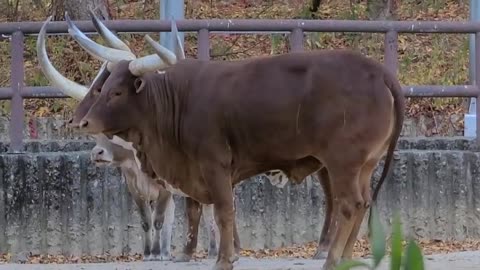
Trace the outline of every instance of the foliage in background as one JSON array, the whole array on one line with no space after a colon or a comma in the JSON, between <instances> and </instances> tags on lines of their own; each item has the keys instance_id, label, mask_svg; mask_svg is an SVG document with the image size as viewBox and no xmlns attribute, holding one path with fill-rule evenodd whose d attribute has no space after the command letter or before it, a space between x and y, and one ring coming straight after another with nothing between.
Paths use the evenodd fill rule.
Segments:
<instances>
[{"instance_id":1,"label":"foliage in background","mask_svg":"<svg viewBox=\"0 0 480 270\"><path fill-rule=\"evenodd\" d=\"M406 249L404 249L403 242L405 242L403 238L402 233L400 218L398 214L395 214L392 225L393 226L390 247L390 270L424 270L424 259L421 250L414 240L409 240ZM387 253L386 244L386 236L378 215L376 208L374 208L372 212L372 217L370 226L371 230L371 236L370 240L373 258L372 265L366 263L361 261L351 260L346 261L337 266L335 270L348 270L354 267L360 267L368 269L378 269L380 263Z\"/></svg>"},{"instance_id":2,"label":"foliage in background","mask_svg":"<svg viewBox=\"0 0 480 270\"><path fill-rule=\"evenodd\" d=\"M399 80L405 85L434 84L457 85L468 84L468 34L400 34L399 39ZM323 0L317 12L313 13L309 10L310 0L279 0L275 1L241 0L220 1L216 0L185 0L185 17L191 19L234 18L259 18L280 19L285 18L352 19L367 20L369 17L366 0ZM223 60L240 59L262 55L285 53L288 49L288 37L284 34L211 34L211 59ZM89 84L100 64L83 50L68 36L48 36L47 51L55 66L69 78L84 84ZM396 3L395 18L399 20L433 20L460 21L469 20L468 0L403 0ZM367 33L305 33L305 50L333 48L352 48L383 62L383 34ZM43 21L53 11L52 2L57 3L62 0L9 0L7 8L0 8L0 21ZM466 106L465 99L457 98L423 98L407 100L407 117L416 117L423 116L431 118L438 115L464 114ZM158 19L158 0L108 0L108 12L112 19ZM25 100L27 116L44 116L59 115L67 117L76 101L68 99ZM36 36L27 36L25 49L26 85L48 85L38 66L35 48ZM10 45L8 39L0 42L0 86L8 86L10 82ZM152 52L149 46L144 45L143 35L131 34L120 34L121 38L129 42L130 46L137 55L144 55ZM185 44L187 57L195 57L197 49L197 34L187 33ZM463 130L463 118L458 118L447 125L456 130ZM9 110L8 101L0 102L0 115L8 115ZM435 135L444 132L436 122L427 135ZM91 35L98 41L104 43L95 35Z\"/></svg>"}]
</instances>

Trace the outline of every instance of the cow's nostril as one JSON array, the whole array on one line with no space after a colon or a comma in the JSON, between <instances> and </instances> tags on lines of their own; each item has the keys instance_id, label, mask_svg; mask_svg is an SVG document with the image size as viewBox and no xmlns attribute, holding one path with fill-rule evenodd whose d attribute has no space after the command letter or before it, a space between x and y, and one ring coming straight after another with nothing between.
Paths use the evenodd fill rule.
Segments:
<instances>
[{"instance_id":1,"label":"cow's nostril","mask_svg":"<svg viewBox=\"0 0 480 270\"><path fill-rule=\"evenodd\" d=\"M84 120L82 120L79 124L80 127L84 127L88 126L88 121Z\"/></svg>"},{"instance_id":2,"label":"cow's nostril","mask_svg":"<svg viewBox=\"0 0 480 270\"><path fill-rule=\"evenodd\" d=\"M102 155L104 152L103 148L102 151L101 149L98 153L98 155Z\"/></svg>"},{"instance_id":3,"label":"cow's nostril","mask_svg":"<svg viewBox=\"0 0 480 270\"><path fill-rule=\"evenodd\" d=\"M73 122L73 118L71 118L68 120L68 124L72 124Z\"/></svg>"}]
</instances>

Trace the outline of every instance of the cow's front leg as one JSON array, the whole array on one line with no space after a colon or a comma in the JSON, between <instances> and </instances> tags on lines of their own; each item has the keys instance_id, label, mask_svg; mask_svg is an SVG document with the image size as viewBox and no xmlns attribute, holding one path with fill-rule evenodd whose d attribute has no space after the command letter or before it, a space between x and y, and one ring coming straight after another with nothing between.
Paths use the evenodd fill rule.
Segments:
<instances>
[{"instance_id":1,"label":"cow's front leg","mask_svg":"<svg viewBox=\"0 0 480 270\"><path fill-rule=\"evenodd\" d=\"M234 241L233 232L233 217L234 213L233 206L233 201L230 196L229 200L225 198L223 200L218 202L214 204L216 222L219 228L220 234L220 239L219 252L214 270L233 270L233 262L237 261L239 257L235 255L233 241Z\"/></svg>"},{"instance_id":2,"label":"cow's front leg","mask_svg":"<svg viewBox=\"0 0 480 270\"><path fill-rule=\"evenodd\" d=\"M161 233L161 256L162 256L164 260L172 260L171 250L171 246L172 232L175 219L175 205L174 201L173 196L171 196L165 214L164 224Z\"/></svg>"},{"instance_id":3,"label":"cow's front leg","mask_svg":"<svg viewBox=\"0 0 480 270\"><path fill-rule=\"evenodd\" d=\"M231 184L231 180L227 173L220 168L217 170L204 170L204 176L210 181L210 188L211 194L214 204L215 217L220 233L219 251L214 270L233 270L233 264L238 258L234 253L233 235L234 219L234 209L233 194Z\"/></svg>"},{"instance_id":4,"label":"cow's front leg","mask_svg":"<svg viewBox=\"0 0 480 270\"><path fill-rule=\"evenodd\" d=\"M218 255L217 239L219 238L219 233L217 225L215 219L213 205L211 204L203 204L202 207L203 211L202 212L203 219L207 230L209 239L208 250L208 259L213 259L217 257Z\"/></svg>"},{"instance_id":5,"label":"cow's front leg","mask_svg":"<svg viewBox=\"0 0 480 270\"><path fill-rule=\"evenodd\" d=\"M212 259L218 256L218 246L219 232L218 227L215 220L213 205L203 205L203 216L209 235L209 240L208 259ZM240 256L241 246L236 224L236 222L234 219L233 226L234 247L236 259L237 261L237 257ZM235 214L234 217L235 219Z\"/></svg>"},{"instance_id":6,"label":"cow's front leg","mask_svg":"<svg viewBox=\"0 0 480 270\"><path fill-rule=\"evenodd\" d=\"M189 197L185 197L186 204L186 208L188 223L188 227L187 240L182 253L176 256L175 262L186 262L190 261L196 248L198 240L198 229L200 220L202 213L202 209L200 203L196 201Z\"/></svg>"},{"instance_id":7,"label":"cow's front leg","mask_svg":"<svg viewBox=\"0 0 480 270\"><path fill-rule=\"evenodd\" d=\"M234 243L235 257L236 255L235 261L238 260L239 256L240 256L241 248L240 238L238 234L238 231L236 223L236 211L235 196L233 196L234 215L233 216L233 233ZM234 194L233 189L232 187L232 194Z\"/></svg>"},{"instance_id":8,"label":"cow's front leg","mask_svg":"<svg viewBox=\"0 0 480 270\"><path fill-rule=\"evenodd\" d=\"M157 200L155 204L153 225L155 230L154 235L153 245L151 253L152 257L151 260L160 261L164 261L171 260L171 254L170 249L172 228L174 219L174 214L175 206L172 194L168 191L162 188L159 192Z\"/></svg>"},{"instance_id":9,"label":"cow's front leg","mask_svg":"<svg viewBox=\"0 0 480 270\"><path fill-rule=\"evenodd\" d=\"M141 220L141 225L144 232L144 249L143 260L148 262L151 258L151 250L152 242L151 235L152 219L152 215L151 208L149 202L144 200L139 196L132 194L134 196L134 200L138 208Z\"/></svg>"}]
</instances>

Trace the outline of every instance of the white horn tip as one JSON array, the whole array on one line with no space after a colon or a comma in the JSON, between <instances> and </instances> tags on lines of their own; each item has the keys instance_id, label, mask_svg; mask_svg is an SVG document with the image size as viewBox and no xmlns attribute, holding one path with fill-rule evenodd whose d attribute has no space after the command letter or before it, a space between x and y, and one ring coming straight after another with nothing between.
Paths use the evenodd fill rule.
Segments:
<instances>
[{"instance_id":1,"label":"white horn tip","mask_svg":"<svg viewBox=\"0 0 480 270\"><path fill-rule=\"evenodd\" d=\"M146 40L150 42L153 42L153 39L147 34L144 36L145 40Z\"/></svg>"}]
</instances>

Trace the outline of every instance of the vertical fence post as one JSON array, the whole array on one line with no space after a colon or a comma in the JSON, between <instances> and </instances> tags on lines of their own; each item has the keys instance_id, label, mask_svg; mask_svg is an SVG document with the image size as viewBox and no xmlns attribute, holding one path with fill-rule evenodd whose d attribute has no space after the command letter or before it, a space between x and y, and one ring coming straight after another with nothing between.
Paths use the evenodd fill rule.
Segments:
<instances>
[{"instance_id":1,"label":"vertical fence post","mask_svg":"<svg viewBox=\"0 0 480 270\"><path fill-rule=\"evenodd\" d=\"M476 32L478 33L475 33L475 67L476 65L475 74L475 84L477 88L477 90L480 86L480 68L477 67L480 67L480 32ZM479 104L476 104L476 138L477 144L480 144L480 108ZM480 100L480 93L477 93L477 96L476 101Z\"/></svg>"},{"instance_id":2,"label":"vertical fence post","mask_svg":"<svg viewBox=\"0 0 480 270\"><path fill-rule=\"evenodd\" d=\"M474 84L475 82L475 60L476 62L475 55L476 57L475 48L475 42L476 36L473 32L473 34L469 34L469 65L470 69L469 70L469 74L470 84ZM477 14L477 10L479 6L477 6L477 1L479 0L470 0L470 7L469 5L470 13L470 21L476 21L478 18Z\"/></svg>"},{"instance_id":3,"label":"vertical fence post","mask_svg":"<svg viewBox=\"0 0 480 270\"><path fill-rule=\"evenodd\" d=\"M395 74L397 74L398 70L398 33L394 31L389 31L385 34L384 45L384 62L388 69L394 73Z\"/></svg>"},{"instance_id":4,"label":"vertical fence post","mask_svg":"<svg viewBox=\"0 0 480 270\"><path fill-rule=\"evenodd\" d=\"M290 48L292 52L298 52L303 50L303 41L304 43L303 37L303 33L302 29L298 28L296 28L291 32L289 42L290 40Z\"/></svg>"},{"instance_id":5,"label":"vertical fence post","mask_svg":"<svg viewBox=\"0 0 480 270\"><path fill-rule=\"evenodd\" d=\"M159 5L160 20L171 20L172 18L175 20L180 20L184 19L184 0L160 0ZM170 31L168 32L160 32L160 44L170 50L174 50L175 46L175 40ZM183 47L184 45L184 32L179 31L179 36Z\"/></svg>"},{"instance_id":6,"label":"vertical fence post","mask_svg":"<svg viewBox=\"0 0 480 270\"><path fill-rule=\"evenodd\" d=\"M210 58L210 48L209 37L209 33L208 29L200 29L198 33L198 46L197 55L198 59L203 60L209 60Z\"/></svg>"},{"instance_id":7,"label":"vertical fence post","mask_svg":"<svg viewBox=\"0 0 480 270\"><path fill-rule=\"evenodd\" d=\"M24 36L22 32L16 31L18 32L13 33L11 41L11 86L12 90L11 107L11 117L9 129L10 141L10 152L21 152L23 149L23 138L24 116L24 110L22 92L24 81Z\"/></svg>"},{"instance_id":8,"label":"vertical fence post","mask_svg":"<svg viewBox=\"0 0 480 270\"><path fill-rule=\"evenodd\" d=\"M479 128L477 124L479 117L476 108L478 109L478 98L469 98L468 112L464 114L464 137L472 137L479 133L474 131ZM477 82L476 71L478 65L476 65L478 56L476 46L476 40L477 36L475 32L474 34L469 34L469 78L470 84L479 86ZM470 21L474 22L478 22L480 18L480 5L478 4L478 0L470 0Z\"/></svg>"}]
</instances>

